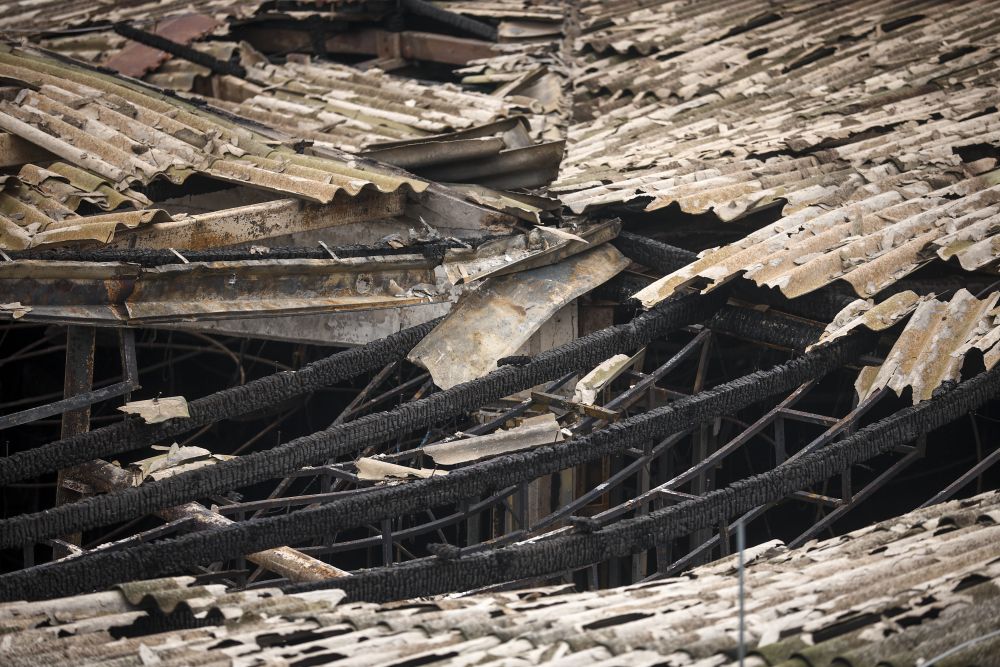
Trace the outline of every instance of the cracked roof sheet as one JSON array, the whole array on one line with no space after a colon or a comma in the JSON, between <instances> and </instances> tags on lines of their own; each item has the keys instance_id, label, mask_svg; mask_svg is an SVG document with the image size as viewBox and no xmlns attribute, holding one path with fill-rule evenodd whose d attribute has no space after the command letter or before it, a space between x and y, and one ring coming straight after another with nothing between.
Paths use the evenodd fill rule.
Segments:
<instances>
[{"instance_id":1,"label":"cracked roof sheet","mask_svg":"<svg viewBox=\"0 0 1000 667\"><path fill-rule=\"evenodd\" d=\"M219 585L195 585L191 577L135 582L104 592L41 602L0 604L0 653L6 665L119 664L324 664L383 665L414 661L426 665L471 665L489 661L504 665L736 665L738 612L736 556L696 568L685 575L622 588L572 594L560 587L415 600L381 605L343 602L340 590L287 595L270 588L228 593ZM748 550L746 577L746 633L750 665L787 664L913 664L992 630L1000 603L1000 564L996 563L1000 494L992 493L930 507L832 539L789 550L774 541ZM1000 647L996 636L967 647L954 664L979 664ZM180 631L161 624L171 613L195 618Z\"/></svg>"},{"instance_id":2,"label":"cracked roof sheet","mask_svg":"<svg viewBox=\"0 0 1000 667\"><path fill-rule=\"evenodd\" d=\"M973 352L982 361L978 366L992 369L1000 359L1000 310L997 306L1000 292L993 292L981 299L964 289L959 289L949 300L931 295L920 297L911 291L901 292L877 303L872 300L858 300L844 308L827 328L817 343L822 345L861 327L877 331L885 329L909 317L881 365L863 367L854 385L862 401L885 387L900 395L909 387L914 404L931 398L936 390L945 383L955 383L970 376L962 373L963 367Z\"/></svg>"}]
</instances>

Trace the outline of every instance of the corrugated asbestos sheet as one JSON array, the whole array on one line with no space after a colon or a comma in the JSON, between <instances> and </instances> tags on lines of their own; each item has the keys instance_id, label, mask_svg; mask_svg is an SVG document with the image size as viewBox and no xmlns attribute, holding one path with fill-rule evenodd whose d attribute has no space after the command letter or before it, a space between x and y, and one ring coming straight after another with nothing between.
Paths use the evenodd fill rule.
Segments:
<instances>
[{"instance_id":1,"label":"corrugated asbestos sheet","mask_svg":"<svg viewBox=\"0 0 1000 667\"><path fill-rule=\"evenodd\" d=\"M0 653L5 665L177 664L194 665L332 664L511 665L737 665L739 601L735 556L693 570L685 576L622 588L575 594L554 588L417 600L391 604L343 603L339 590L286 595L276 588L227 593L221 585L195 585L191 576L131 583L106 592L39 602L0 605ZM939 665L987 665L1000 649L1000 635L988 635L1000 610L1000 565L996 561L1000 495L993 491L974 499L933 506L839 537L790 551L776 542L762 544L747 553L745 612L748 665L820 666L917 665L976 637ZM169 629L179 621L186 629Z\"/></svg>"},{"instance_id":2,"label":"corrugated asbestos sheet","mask_svg":"<svg viewBox=\"0 0 1000 667\"><path fill-rule=\"evenodd\" d=\"M684 213L712 212L725 222L777 207L779 220L728 246L705 252L698 261L662 279L638 295L650 306L688 284L713 287L740 275L795 297L842 279L860 296L869 297L934 258L952 260L967 270L993 268L998 207L996 151L1000 119L996 109L1000 20L993 1L955 5L930 2L782 3L721 3L703 11L699 4L678 2L623 5L620 12L592 7L591 30L577 39L577 95L582 104L602 90L613 94L591 100L593 118L570 128L567 155L554 190L575 212L634 201L649 212L675 205ZM650 30L655 37L668 30L675 40L644 37Z\"/></svg>"},{"instance_id":3,"label":"corrugated asbestos sheet","mask_svg":"<svg viewBox=\"0 0 1000 667\"><path fill-rule=\"evenodd\" d=\"M63 0L20 0L3 4L4 13L0 20L0 32L17 32L33 34L70 28L92 24L103 24L134 20L142 22L194 12L223 18L246 18L254 15L264 3L260 0L174 0L128 3L68 3Z\"/></svg>"},{"instance_id":4,"label":"corrugated asbestos sheet","mask_svg":"<svg viewBox=\"0 0 1000 667\"><path fill-rule=\"evenodd\" d=\"M931 398L937 388L946 383L955 383L970 376L962 374L963 366L974 352L981 363L970 365L973 374L984 368L992 369L1000 359L1000 311L997 307L1000 292L993 292L982 300L963 288L948 300L938 299L932 295L922 298L909 291L896 294L877 304L872 301L858 300L846 307L827 328L818 344L834 340L861 326L879 332L910 316L881 365L864 367L855 384L860 400L864 400L879 390L888 388L901 395L906 388L911 388L913 404Z\"/></svg>"},{"instance_id":5,"label":"corrugated asbestos sheet","mask_svg":"<svg viewBox=\"0 0 1000 667\"><path fill-rule=\"evenodd\" d=\"M144 78L152 84L176 90L200 93L212 99L212 104L236 114L285 131L290 135L351 152L358 152L373 143L415 139L468 129L517 115L529 117L534 136L547 131L539 102L529 97L488 95L445 83L432 84L389 74L373 68L365 70L300 54L292 54L282 63L273 63L246 43L212 41L195 43L195 48L227 62L235 55L248 72L245 80L230 76L214 76L208 68L179 58L168 59ZM46 40L44 45L77 58L112 65L123 43L113 32L99 35L60 37Z\"/></svg>"},{"instance_id":6,"label":"corrugated asbestos sheet","mask_svg":"<svg viewBox=\"0 0 1000 667\"><path fill-rule=\"evenodd\" d=\"M180 184L193 174L318 203L331 203L336 196L354 197L364 193L391 194L404 189L420 192L428 186L421 180L403 177L368 162L363 167L350 160L339 161L297 154L283 146L219 116L113 78L19 50L8 49L0 54L0 71L10 92L0 103L0 128L58 158L55 165L43 170L28 165L17 179L6 180L2 247L17 250L76 238L106 242L115 226L134 227L166 215L153 211L110 213L95 220L77 217L70 206L95 191L108 209L121 198L132 204L142 202L138 196L129 196L129 187L162 178Z\"/></svg>"}]
</instances>

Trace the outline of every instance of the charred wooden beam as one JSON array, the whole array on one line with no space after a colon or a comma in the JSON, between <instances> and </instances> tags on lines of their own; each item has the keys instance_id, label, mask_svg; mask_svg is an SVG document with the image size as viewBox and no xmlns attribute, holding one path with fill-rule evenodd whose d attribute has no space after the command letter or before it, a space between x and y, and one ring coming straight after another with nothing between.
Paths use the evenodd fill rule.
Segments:
<instances>
[{"instance_id":1,"label":"charred wooden beam","mask_svg":"<svg viewBox=\"0 0 1000 667\"><path fill-rule=\"evenodd\" d=\"M282 546L249 554L245 557L252 562L291 581L305 582L318 581L347 576L347 572L286 546ZM105 493L131 488L134 484L132 475L120 467L100 459L74 468L74 477ZM235 522L195 502L189 502L182 505L159 510L155 513L168 522L189 519L184 526L196 530L208 530L231 525Z\"/></svg>"}]
</instances>

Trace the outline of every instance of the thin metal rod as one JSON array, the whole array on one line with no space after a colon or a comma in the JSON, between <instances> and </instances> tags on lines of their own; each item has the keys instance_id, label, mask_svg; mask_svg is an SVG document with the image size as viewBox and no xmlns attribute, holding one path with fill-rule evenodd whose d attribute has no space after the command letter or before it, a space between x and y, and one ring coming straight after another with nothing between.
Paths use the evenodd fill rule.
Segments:
<instances>
[{"instance_id":1,"label":"thin metal rod","mask_svg":"<svg viewBox=\"0 0 1000 667\"><path fill-rule=\"evenodd\" d=\"M738 519L736 527L737 546L738 556L738 579L739 611L738 646L738 655L740 667L743 667L746 654L745 631L745 553L746 543L744 522Z\"/></svg>"},{"instance_id":2,"label":"thin metal rod","mask_svg":"<svg viewBox=\"0 0 1000 667\"><path fill-rule=\"evenodd\" d=\"M957 479L924 503L920 505L918 509L943 502L949 499L956 493L988 469L1000 461L1000 448L998 448L984 458Z\"/></svg>"}]
</instances>

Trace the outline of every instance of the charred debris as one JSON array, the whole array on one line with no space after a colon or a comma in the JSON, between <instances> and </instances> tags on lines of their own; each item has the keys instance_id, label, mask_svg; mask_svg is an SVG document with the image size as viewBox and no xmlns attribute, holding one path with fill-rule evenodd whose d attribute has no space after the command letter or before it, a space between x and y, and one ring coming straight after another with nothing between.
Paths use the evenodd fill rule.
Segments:
<instances>
[{"instance_id":1,"label":"charred debris","mask_svg":"<svg viewBox=\"0 0 1000 667\"><path fill-rule=\"evenodd\" d=\"M962 606L966 587L986 610L996 608L996 506L1000 372L1000 111L1000 15L996 2L566 2L559 0L110 3L83 6L48 0L4 2L0 28L0 482L0 656L28 665L48 637L60 637L59 660L140 660L136 664L327 664L373 651L370 664L434 664L522 656L524 663L725 664L749 645L760 664L914 664L913 642L948 648L958 618L984 636L997 616ZM670 615L718 598L730 606L737 533L746 532L751 613L744 645L727 620L687 624ZM924 555L923 602L889 603L904 590L880 579L909 547ZM884 606L866 610L823 564L825 558L886 589ZM787 609L770 618L763 609L822 589L831 601L810 625ZM410 603L429 615L409 653ZM214 645L208 627L228 625L235 637Z\"/></svg>"}]
</instances>

